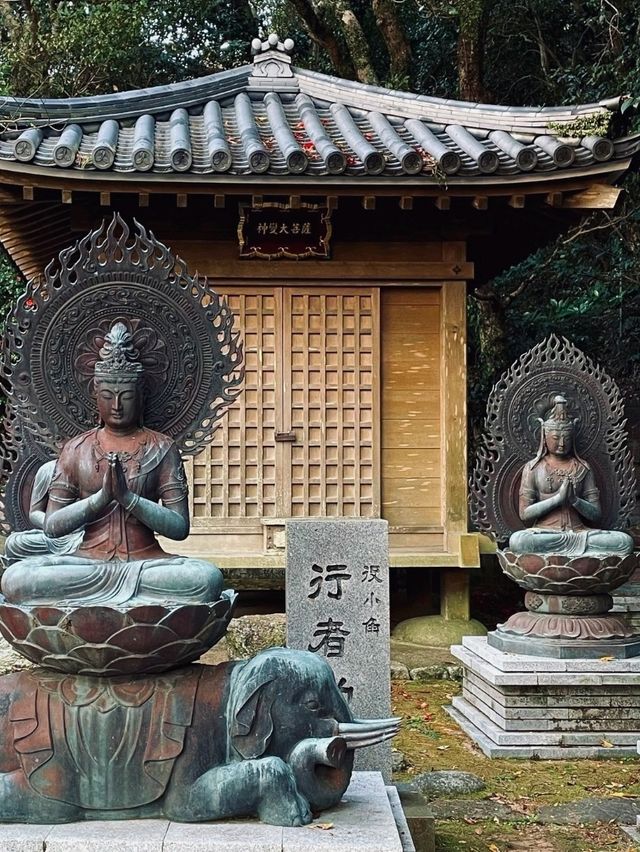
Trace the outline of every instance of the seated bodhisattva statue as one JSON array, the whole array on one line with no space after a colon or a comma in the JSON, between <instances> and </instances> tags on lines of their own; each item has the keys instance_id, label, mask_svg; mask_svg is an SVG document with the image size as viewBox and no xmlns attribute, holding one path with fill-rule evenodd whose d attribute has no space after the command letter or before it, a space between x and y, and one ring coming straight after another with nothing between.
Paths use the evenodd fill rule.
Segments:
<instances>
[{"instance_id":1,"label":"seated bodhisattva statue","mask_svg":"<svg viewBox=\"0 0 640 852\"><path fill-rule=\"evenodd\" d=\"M59 539L84 528L84 536L74 553L30 556L10 564L2 578L2 593L8 602L27 605L55 603L59 605L212 602L219 599L223 581L220 570L207 561L168 554L158 544L156 533L173 540L184 540L190 532L186 480L180 453L172 438L141 425L143 368L129 332L123 322L116 322L106 336L95 367L94 382L100 425L68 441L62 451L49 487L43 534L50 539Z\"/></svg>"},{"instance_id":2,"label":"seated bodhisattva statue","mask_svg":"<svg viewBox=\"0 0 640 852\"><path fill-rule=\"evenodd\" d=\"M523 468L519 498L519 514L522 521L531 527L514 532L509 539L509 549L514 553L553 553L567 556L616 554L625 555L633 552L634 542L629 535L620 531L596 529L601 517L600 497L593 471L588 462L579 457L574 446L575 421L568 416L566 397L558 395L550 412L541 425L541 438L539 452Z\"/></svg>"}]
</instances>

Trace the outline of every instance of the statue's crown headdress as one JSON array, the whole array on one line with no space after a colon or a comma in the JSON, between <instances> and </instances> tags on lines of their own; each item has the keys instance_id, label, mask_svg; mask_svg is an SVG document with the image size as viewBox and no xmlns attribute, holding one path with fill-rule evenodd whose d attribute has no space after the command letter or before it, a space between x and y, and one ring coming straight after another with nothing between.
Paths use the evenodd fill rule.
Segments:
<instances>
[{"instance_id":1,"label":"statue's crown headdress","mask_svg":"<svg viewBox=\"0 0 640 852\"><path fill-rule=\"evenodd\" d=\"M95 378L111 378L123 381L137 381L143 372L142 363L138 360L139 354L133 343L132 335L123 322L116 322L105 336L103 345L99 353L99 359L95 365Z\"/></svg>"},{"instance_id":2,"label":"statue's crown headdress","mask_svg":"<svg viewBox=\"0 0 640 852\"><path fill-rule=\"evenodd\" d=\"M553 429L574 430L576 421L569 416L567 399L561 395L554 396L553 406L547 414L543 422L544 429Z\"/></svg>"}]
</instances>

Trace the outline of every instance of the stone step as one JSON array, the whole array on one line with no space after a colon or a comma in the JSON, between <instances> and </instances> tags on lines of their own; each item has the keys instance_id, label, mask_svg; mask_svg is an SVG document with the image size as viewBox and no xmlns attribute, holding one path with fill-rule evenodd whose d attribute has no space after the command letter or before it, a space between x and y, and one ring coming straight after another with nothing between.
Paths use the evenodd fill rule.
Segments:
<instances>
[{"instance_id":1,"label":"stone step","mask_svg":"<svg viewBox=\"0 0 640 852\"><path fill-rule=\"evenodd\" d=\"M184 824L163 820L93 821L55 825L0 825L0 851L5 852L86 852L220 852L416 852L395 789L389 794L379 772L355 772L341 804L322 813L313 825L296 828L285 828L249 821Z\"/></svg>"},{"instance_id":2,"label":"stone step","mask_svg":"<svg viewBox=\"0 0 640 852\"><path fill-rule=\"evenodd\" d=\"M617 758L636 755L636 743L640 737L640 732L617 732L613 731L592 733L588 732L507 732L501 729L485 715L460 696L454 698L451 705L445 708L449 714L478 745L486 755L493 758L510 757L530 759L536 757L543 759L566 759L585 758L592 759Z\"/></svg>"},{"instance_id":3,"label":"stone step","mask_svg":"<svg viewBox=\"0 0 640 852\"><path fill-rule=\"evenodd\" d=\"M507 731L532 731L565 732L583 731L604 732L614 728L619 732L637 731L639 727L639 718L637 710L621 709L605 709L557 710L553 711L538 708L534 709L522 708L508 714L501 712L501 708L496 708L486 701L482 695L467 686L463 687L463 698L494 722L501 729ZM556 713L562 714L556 717Z\"/></svg>"},{"instance_id":4,"label":"stone step","mask_svg":"<svg viewBox=\"0 0 640 852\"><path fill-rule=\"evenodd\" d=\"M640 708L640 687L628 686L569 686L523 687L493 685L470 669L465 669L464 683L472 684L504 708L532 707L547 708L614 707L629 707Z\"/></svg>"}]
</instances>

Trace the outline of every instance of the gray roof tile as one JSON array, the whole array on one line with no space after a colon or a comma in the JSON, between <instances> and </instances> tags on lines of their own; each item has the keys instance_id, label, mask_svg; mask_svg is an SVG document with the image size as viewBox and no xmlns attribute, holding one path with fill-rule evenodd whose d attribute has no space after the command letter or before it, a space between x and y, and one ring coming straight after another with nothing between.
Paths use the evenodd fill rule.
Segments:
<instances>
[{"instance_id":1,"label":"gray roof tile","mask_svg":"<svg viewBox=\"0 0 640 852\"><path fill-rule=\"evenodd\" d=\"M616 140L590 136L570 146L549 132L548 125L619 107L619 98L598 104L537 108L477 104L389 90L292 67L285 45L269 46L266 42L253 64L186 82L127 92L65 100L3 98L0 102L0 117L12 119L12 130L0 134L0 161L28 164L44 171L79 169L100 175L110 171L122 174L145 173L235 176L250 175L299 176L301 180L342 175L366 180L367 176L436 179L438 171L457 176L455 181L504 175L511 181L537 173L564 176L577 169L598 174L609 160L624 160L640 150L640 133Z\"/></svg>"}]
</instances>

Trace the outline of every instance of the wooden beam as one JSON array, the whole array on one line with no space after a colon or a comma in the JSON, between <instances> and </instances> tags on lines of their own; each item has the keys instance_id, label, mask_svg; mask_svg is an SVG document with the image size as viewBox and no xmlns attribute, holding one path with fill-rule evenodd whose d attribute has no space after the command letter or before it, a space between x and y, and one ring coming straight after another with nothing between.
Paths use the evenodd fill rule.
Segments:
<instances>
[{"instance_id":1,"label":"wooden beam","mask_svg":"<svg viewBox=\"0 0 640 852\"><path fill-rule=\"evenodd\" d=\"M363 196L362 203L363 209L368 210L375 210L376 204L376 200L375 196Z\"/></svg>"},{"instance_id":2,"label":"wooden beam","mask_svg":"<svg viewBox=\"0 0 640 852\"><path fill-rule=\"evenodd\" d=\"M619 197L623 191L622 188L605 184L595 184L592 186L572 194L563 195L562 208L579 209L613 209L615 206Z\"/></svg>"},{"instance_id":3,"label":"wooden beam","mask_svg":"<svg viewBox=\"0 0 640 852\"><path fill-rule=\"evenodd\" d=\"M28 200L30 201L34 200L34 187L26 185L22 187L22 196L24 200Z\"/></svg>"},{"instance_id":4,"label":"wooden beam","mask_svg":"<svg viewBox=\"0 0 640 852\"><path fill-rule=\"evenodd\" d=\"M149 207L149 197L150 199L149 193L144 192L138 194L138 206L142 208Z\"/></svg>"},{"instance_id":5,"label":"wooden beam","mask_svg":"<svg viewBox=\"0 0 640 852\"><path fill-rule=\"evenodd\" d=\"M399 205L401 210L413 210L413 196L402 196L399 201Z\"/></svg>"},{"instance_id":6,"label":"wooden beam","mask_svg":"<svg viewBox=\"0 0 640 852\"><path fill-rule=\"evenodd\" d=\"M442 211L446 211L450 209L451 205L451 200L450 196L445 195L435 196L434 203L436 208Z\"/></svg>"},{"instance_id":7,"label":"wooden beam","mask_svg":"<svg viewBox=\"0 0 640 852\"><path fill-rule=\"evenodd\" d=\"M488 209L488 196L476 196L473 198L472 205L476 210L483 211Z\"/></svg>"},{"instance_id":8,"label":"wooden beam","mask_svg":"<svg viewBox=\"0 0 640 852\"><path fill-rule=\"evenodd\" d=\"M563 192L549 192L545 198L545 203L552 207L561 207L563 199Z\"/></svg>"},{"instance_id":9,"label":"wooden beam","mask_svg":"<svg viewBox=\"0 0 640 852\"><path fill-rule=\"evenodd\" d=\"M61 190L61 199L63 204L71 204L73 200L72 195L72 190Z\"/></svg>"},{"instance_id":10,"label":"wooden beam","mask_svg":"<svg viewBox=\"0 0 640 852\"><path fill-rule=\"evenodd\" d=\"M214 194L214 208L219 209L225 209L226 199L225 195L221 194Z\"/></svg>"},{"instance_id":11,"label":"wooden beam","mask_svg":"<svg viewBox=\"0 0 640 852\"><path fill-rule=\"evenodd\" d=\"M176 196L176 204L178 208L186 208L188 203L188 197L186 193L178 193Z\"/></svg>"},{"instance_id":12,"label":"wooden beam","mask_svg":"<svg viewBox=\"0 0 640 852\"><path fill-rule=\"evenodd\" d=\"M511 195L508 201L509 206L515 209L521 209L525 207L525 195Z\"/></svg>"},{"instance_id":13,"label":"wooden beam","mask_svg":"<svg viewBox=\"0 0 640 852\"><path fill-rule=\"evenodd\" d=\"M100 206L107 207L111 206L111 193L106 191L100 192L99 201Z\"/></svg>"}]
</instances>

